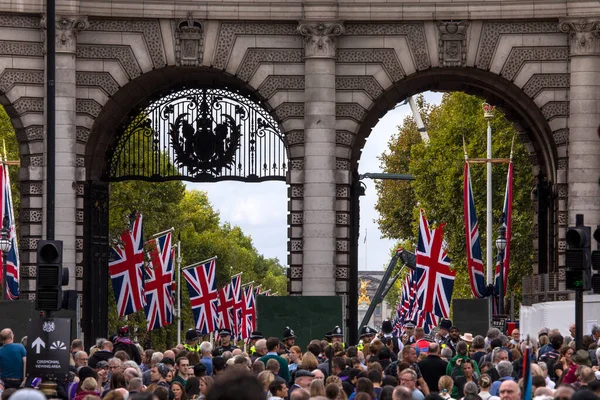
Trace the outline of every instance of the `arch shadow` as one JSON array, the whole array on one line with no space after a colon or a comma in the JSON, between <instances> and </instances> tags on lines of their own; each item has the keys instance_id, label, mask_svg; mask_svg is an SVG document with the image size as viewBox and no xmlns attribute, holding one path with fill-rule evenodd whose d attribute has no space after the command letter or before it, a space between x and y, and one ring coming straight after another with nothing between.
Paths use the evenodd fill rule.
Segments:
<instances>
[{"instance_id":1,"label":"arch shadow","mask_svg":"<svg viewBox=\"0 0 600 400\"><path fill-rule=\"evenodd\" d=\"M473 68L466 68L434 68L426 71L415 73L396 83L376 99L364 120L360 124L352 151L352 159L354 166L358 163L362 149L372 129L382 117L396 105L410 96L426 91L439 91L444 92L459 91L485 98L490 104L494 105L505 114L507 118L516 125L516 130L524 132L530 139L536 153L538 165L551 182L556 182L556 171L558 163L558 154L550 126L535 102L518 87L511 82L491 72Z\"/></svg>"}]
</instances>

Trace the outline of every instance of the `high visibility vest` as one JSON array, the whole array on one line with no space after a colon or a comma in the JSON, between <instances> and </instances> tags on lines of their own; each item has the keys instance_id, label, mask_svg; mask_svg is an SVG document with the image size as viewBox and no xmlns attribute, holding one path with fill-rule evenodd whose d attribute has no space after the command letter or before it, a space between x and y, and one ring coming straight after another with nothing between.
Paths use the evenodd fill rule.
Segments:
<instances>
[{"instance_id":1,"label":"high visibility vest","mask_svg":"<svg viewBox=\"0 0 600 400\"><path fill-rule=\"evenodd\" d=\"M189 352L194 352L199 353L200 351L200 345L196 344L195 346L191 346L187 344L184 344L184 348Z\"/></svg>"}]
</instances>

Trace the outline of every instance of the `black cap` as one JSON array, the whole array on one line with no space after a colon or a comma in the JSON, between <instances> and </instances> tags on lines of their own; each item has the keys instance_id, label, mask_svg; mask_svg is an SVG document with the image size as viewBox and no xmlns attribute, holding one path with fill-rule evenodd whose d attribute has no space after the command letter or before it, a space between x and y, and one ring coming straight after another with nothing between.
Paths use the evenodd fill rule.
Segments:
<instances>
[{"instance_id":1,"label":"black cap","mask_svg":"<svg viewBox=\"0 0 600 400\"><path fill-rule=\"evenodd\" d=\"M370 327L366 325L362 327L360 331L360 336L361 338L365 336L373 336L377 334L377 331L373 328Z\"/></svg>"},{"instance_id":2,"label":"black cap","mask_svg":"<svg viewBox=\"0 0 600 400\"><path fill-rule=\"evenodd\" d=\"M193 341L199 338L199 337L198 333L196 329L190 329L186 331L186 341Z\"/></svg>"},{"instance_id":3,"label":"black cap","mask_svg":"<svg viewBox=\"0 0 600 400\"><path fill-rule=\"evenodd\" d=\"M452 321L448 319L443 319L439 324L440 329L450 330L450 329L452 326Z\"/></svg>"},{"instance_id":4,"label":"black cap","mask_svg":"<svg viewBox=\"0 0 600 400\"><path fill-rule=\"evenodd\" d=\"M223 328L219 330L219 334L221 337L224 336L231 336L231 330L224 328Z\"/></svg>"},{"instance_id":5,"label":"black cap","mask_svg":"<svg viewBox=\"0 0 600 400\"><path fill-rule=\"evenodd\" d=\"M250 338L251 340L256 339L264 339L264 337L262 333L258 331L253 331L251 334Z\"/></svg>"},{"instance_id":6,"label":"black cap","mask_svg":"<svg viewBox=\"0 0 600 400\"><path fill-rule=\"evenodd\" d=\"M283 332L283 338L284 340L296 337L294 331L288 327L286 327Z\"/></svg>"},{"instance_id":7,"label":"black cap","mask_svg":"<svg viewBox=\"0 0 600 400\"><path fill-rule=\"evenodd\" d=\"M343 333L342 329L338 326L335 326L331 333L332 338L333 337L343 337Z\"/></svg>"},{"instance_id":8,"label":"black cap","mask_svg":"<svg viewBox=\"0 0 600 400\"><path fill-rule=\"evenodd\" d=\"M392 333L393 329L391 321L389 319L385 319L382 323L382 331L384 334L388 334Z\"/></svg>"},{"instance_id":9,"label":"black cap","mask_svg":"<svg viewBox=\"0 0 600 400\"><path fill-rule=\"evenodd\" d=\"M312 377L316 376L311 372L306 370L301 369L297 369L295 375L296 378L301 377Z\"/></svg>"}]
</instances>

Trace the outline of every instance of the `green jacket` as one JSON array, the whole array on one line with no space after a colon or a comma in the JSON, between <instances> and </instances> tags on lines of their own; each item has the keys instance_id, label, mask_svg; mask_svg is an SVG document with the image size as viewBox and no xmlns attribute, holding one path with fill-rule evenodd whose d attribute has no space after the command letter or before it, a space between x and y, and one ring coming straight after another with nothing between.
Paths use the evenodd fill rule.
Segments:
<instances>
[{"instance_id":1,"label":"green jacket","mask_svg":"<svg viewBox=\"0 0 600 400\"><path fill-rule=\"evenodd\" d=\"M471 360L473 365L474 371L480 377L480 371L478 365L476 361L467 356L459 355L458 354L451 359L450 359L447 365L446 371L446 375L451 376L453 379L460 376L464 376L462 368L458 368L455 374L453 375L455 369L457 359L466 359Z\"/></svg>"},{"instance_id":2,"label":"green jacket","mask_svg":"<svg viewBox=\"0 0 600 400\"><path fill-rule=\"evenodd\" d=\"M266 365L268 361L268 360L273 359L277 360L280 366L280 369L278 375L287 382L290 382L291 378L290 375L287 361L281 357L277 355L272 354L268 354L258 359L261 361Z\"/></svg>"}]
</instances>

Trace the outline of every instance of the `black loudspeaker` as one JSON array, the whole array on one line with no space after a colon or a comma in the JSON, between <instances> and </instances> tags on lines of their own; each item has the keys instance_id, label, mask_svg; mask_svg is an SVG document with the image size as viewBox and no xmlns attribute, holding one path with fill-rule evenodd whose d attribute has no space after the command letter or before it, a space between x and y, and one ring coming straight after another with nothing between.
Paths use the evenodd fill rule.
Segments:
<instances>
[{"instance_id":1,"label":"black loudspeaker","mask_svg":"<svg viewBox=\"0 0 600 400\"><path fill-rule=\"evenodd\" d=\"M72 310L76 310L77 304L77 291L75 290L65 290L67 291L63 291L63 300L62 307L63 309Z\"/></svg>"},{"instance_id":2,"label":"black loudspeaker","mask_svg":"<svg viewBox=\"0 0 600 400\"><path fill-rule=\"evenodd\" d=\"M480 335L485 336L490 326L490 298L483 299L453 299L453 325L460 329L461 334L468 332L473 334L473 336Z\"/></svg>"}]
</instances>

